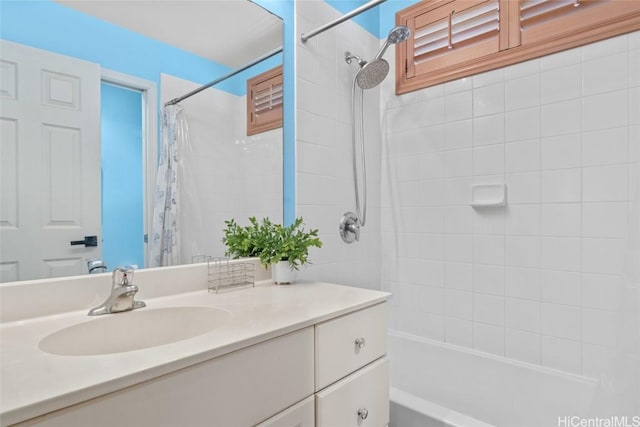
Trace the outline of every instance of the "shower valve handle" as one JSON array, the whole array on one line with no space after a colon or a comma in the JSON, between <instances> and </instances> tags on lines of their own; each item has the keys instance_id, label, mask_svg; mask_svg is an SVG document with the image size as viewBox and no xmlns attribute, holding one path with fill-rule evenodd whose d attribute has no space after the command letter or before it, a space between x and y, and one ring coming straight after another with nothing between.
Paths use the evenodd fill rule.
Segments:
<instances>
[{"instance_id":1,"label":"shower valve handle","mask_svg":"<svg viewBox=\"0 0 640 427\"><path fill-rule=\"evenodd\" d=\"M368 410L365 408L359 408L357 414L361 420L366 420L368 416Z\"/></svg>"}]
</instances>

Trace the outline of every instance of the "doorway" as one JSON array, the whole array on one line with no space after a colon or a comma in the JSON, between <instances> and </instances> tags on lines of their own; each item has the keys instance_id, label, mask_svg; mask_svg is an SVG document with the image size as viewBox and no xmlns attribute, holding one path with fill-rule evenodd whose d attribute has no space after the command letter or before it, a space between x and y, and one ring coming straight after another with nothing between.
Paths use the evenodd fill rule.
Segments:
<instances>
[{"instance_id":1,"label":"doorway","mask_svg":"<svg viewBox=\"0 0 640 427\"><path fill-rule=\"evenodd\" d=\"M144 186L143 171L143 91L103 81L101 85L101 130L102 234L102 258L110 270L118 266L130 265L136 267L144 267L144 211L143 190Z\"/></svg>"}]
</instances>

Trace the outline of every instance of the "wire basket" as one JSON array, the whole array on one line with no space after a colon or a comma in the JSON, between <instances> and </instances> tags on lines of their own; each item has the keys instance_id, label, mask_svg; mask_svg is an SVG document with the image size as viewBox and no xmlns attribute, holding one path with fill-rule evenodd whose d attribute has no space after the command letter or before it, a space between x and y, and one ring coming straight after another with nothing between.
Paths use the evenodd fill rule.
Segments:
<instances>
[{"instance_id":1,"label":"wire basket","mask_svg":"<svg viewBox=\"0 0 640 427\"><path fill-rule=\"evenodd\" d=\"M240 287L255 286L255 264L250 262L232 261L228 258L211 258L207 261L208 267L208 290L217 292L224 290Z\"/></svg>"}]
</instances>

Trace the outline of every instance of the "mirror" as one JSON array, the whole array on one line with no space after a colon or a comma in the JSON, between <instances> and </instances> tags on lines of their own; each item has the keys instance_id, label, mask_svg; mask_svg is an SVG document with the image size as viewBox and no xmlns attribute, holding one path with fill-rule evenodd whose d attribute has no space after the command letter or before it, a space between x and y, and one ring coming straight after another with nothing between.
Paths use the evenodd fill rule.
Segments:
<instances>
[{"instance_id":1,"label":"mirror","mask_svg":"<svg viewBox=\"0 0 640 427\"><path fill-rule=\"evenodd\" d=\"M148 245L142 241L151 231L158 158L161 154L162 105L167 102L251 62L282 45L282 20L253 2L236 0L110 1L95 0L23 1L1 1L0 129L1 133L0 282L88 274L88 259L104 259L109 271L119 265L149 266ZM246 136L246 80L283 62L281 53L179 103L188 124L189 143L182 146L179 237L182 245L178 263L188 263L199 255L222 256L225 251L221 241L225 218L245 219L250 216L282 218L282 128ZM35 76L37 90L33 94L44 107L40 121L16 115L27 92L20 71L53 55L59 70L44 65ZM97 122L76 113L91 103L101 112ZM89 155L89 140L102 140L102 148ZM135 136L129 146L112 145L123 141L122 133ZM26 155L24 138L34 142L36 151ZM104 104L109 99L119 97L130 104ZM88 208L98 212L93 224L86 218ZM139 247L137 257L128 253L132 242ZM129 219L138 225L127 226Z\"/></svg>"}]
</instances>

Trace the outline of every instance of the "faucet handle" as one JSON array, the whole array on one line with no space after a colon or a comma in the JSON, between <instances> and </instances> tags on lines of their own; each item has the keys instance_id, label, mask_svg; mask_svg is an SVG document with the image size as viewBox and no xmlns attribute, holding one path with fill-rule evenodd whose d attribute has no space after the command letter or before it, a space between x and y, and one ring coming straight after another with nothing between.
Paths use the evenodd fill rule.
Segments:
<instances>
[{"instance_id":1,"label":"faucet handle","mask_svg":"<svg viewBox=\"0 0 640 427\"><path fill-rule=\"evenodd\" d=\"M112 277L112 284L114 288L118 286L127 286L133 284L133 278L134 272L133 268L121 267L117 267L113 270Z\"/></svg>"}]
</instances>

